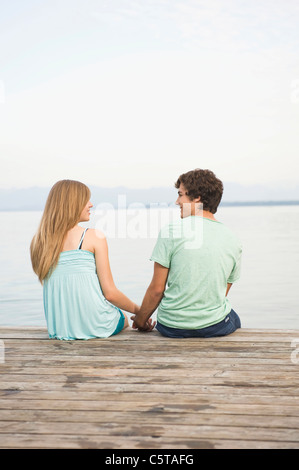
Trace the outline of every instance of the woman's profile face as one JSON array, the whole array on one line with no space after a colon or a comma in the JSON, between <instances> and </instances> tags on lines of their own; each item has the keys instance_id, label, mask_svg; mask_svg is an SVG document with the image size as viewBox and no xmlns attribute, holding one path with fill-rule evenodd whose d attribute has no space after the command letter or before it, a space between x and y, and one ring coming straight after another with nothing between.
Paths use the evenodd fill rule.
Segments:
<instances>
[{"instance_id":1,"label":"woman's profile face","mask_svg":"<svg viewBox=\"0 0 299 470\"><path fill-rule=\"evenodd\" d=\"M81 214L80 218L80 222L90 221L90 210L93 206L93 204L89 201L86 205Z\"/></svg>"}]
</instances>

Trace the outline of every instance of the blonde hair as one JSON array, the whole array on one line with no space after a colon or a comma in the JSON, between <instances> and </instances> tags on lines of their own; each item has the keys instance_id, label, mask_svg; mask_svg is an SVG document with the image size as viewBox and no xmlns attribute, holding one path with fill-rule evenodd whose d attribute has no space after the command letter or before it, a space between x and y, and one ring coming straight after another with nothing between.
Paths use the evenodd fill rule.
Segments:
<instances>
[{"instance_id":1,"label":"blonde hair","mask_svg":"<svg viewBox=\"0 0 299 470\"><path fill-rule=\"evenodd\" d=\"M58 262L59 256L62 250L65 237L68 231L74 227L80 220L80 216L91 195L89 188L85 185L77 181L69 180L61 180L54 185L49 193L39 227L31 242L30 249L31 260L33 269L42 285L47 275L51 273L55 268Z\"/></svg>"}]
</instances>

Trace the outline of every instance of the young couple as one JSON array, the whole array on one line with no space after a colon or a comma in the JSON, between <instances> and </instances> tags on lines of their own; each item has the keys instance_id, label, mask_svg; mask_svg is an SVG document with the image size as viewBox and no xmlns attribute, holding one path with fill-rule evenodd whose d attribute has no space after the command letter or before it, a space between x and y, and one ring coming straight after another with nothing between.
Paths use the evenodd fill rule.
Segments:
<instances>
[{"instance_id":1,"label":"young couple","mask_svg":"<svg viewBox=\"0 0 299 470\"><path fill-rule=\"evenodd\" d=\"M181 219L163 228L160 232L151 259L154 263L153 277L140 307L116 288L110 268L107 242L104 234L91 228L83 230L78 223L89 221L92 207L90 189L80 182L69 180L58 181L50 191L39 227L31 243L30 250L33 269L43 286L44 307L49 337L68 340L96 338L106 338L118 333L129 325L127 316L122 310L132 313L133 328L142 331L151 331L155 326L163 336L178 338L224 336L241 327L239 316L233 310L227 297L230 286L240 277L241 246L234 234L214 217L222 197L223 183L209 170L196 169L181 175L174 186L178 189L177 205L181 207ZM150 317L158 307L157 324Z\"/></svg>"}]
</instances>

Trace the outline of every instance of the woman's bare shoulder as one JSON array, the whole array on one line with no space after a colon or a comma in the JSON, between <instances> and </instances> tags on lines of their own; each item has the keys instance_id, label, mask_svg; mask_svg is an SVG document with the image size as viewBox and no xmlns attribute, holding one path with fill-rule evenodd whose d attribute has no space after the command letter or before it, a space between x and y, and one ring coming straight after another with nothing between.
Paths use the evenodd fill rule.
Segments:
<instances>
[{"instance_id":1,"label":"woman's bare shoulder","mask_svg":"<svg viewBox=\"0 0 299 470\"><path fill-rule=\"evenodd\" d=\"M87 233L88 235L88 239L91 243L96 244L98 244L104 241L105 243L106 241L106 237L104 233L100 230L90 228L92 229L88 229Z\"/></svg>"},{"instance_id":2,"label":"woman's bare shoulder","mask_svg":"<svg viewBox=\"0 0 299 470\"><path fill-rule=\"evenodd\" d=\"M94 253L96 257L108 253L108 247L106 238L105 233L97 229L89 229L87 232L88 236L86 238L85 245L85 249Z\"/></svg>"}]
</instances>

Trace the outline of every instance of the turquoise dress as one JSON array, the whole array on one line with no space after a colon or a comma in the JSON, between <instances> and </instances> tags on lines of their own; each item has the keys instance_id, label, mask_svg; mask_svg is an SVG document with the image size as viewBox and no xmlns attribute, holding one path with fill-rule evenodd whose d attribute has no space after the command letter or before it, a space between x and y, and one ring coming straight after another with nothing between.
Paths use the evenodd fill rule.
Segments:
<instances>
[{"instance_id":1,"label":"turquoise dress","mask_svg":"<svg viewBox=\"0 0 299 470\"><path fill-rule=\"evenodd\" d=\"M96 270L95 256L92 252L81 250L81 247L86 230L84 230L78 249L69 251L61 252L58 263L52 274L45 279L43 289L44 308L49 337L67 340L96 338L106 338L119 332L119 322L123 321L124 316L120 309L108 302L103 295Z\"/></svg>"}]
</instances>

